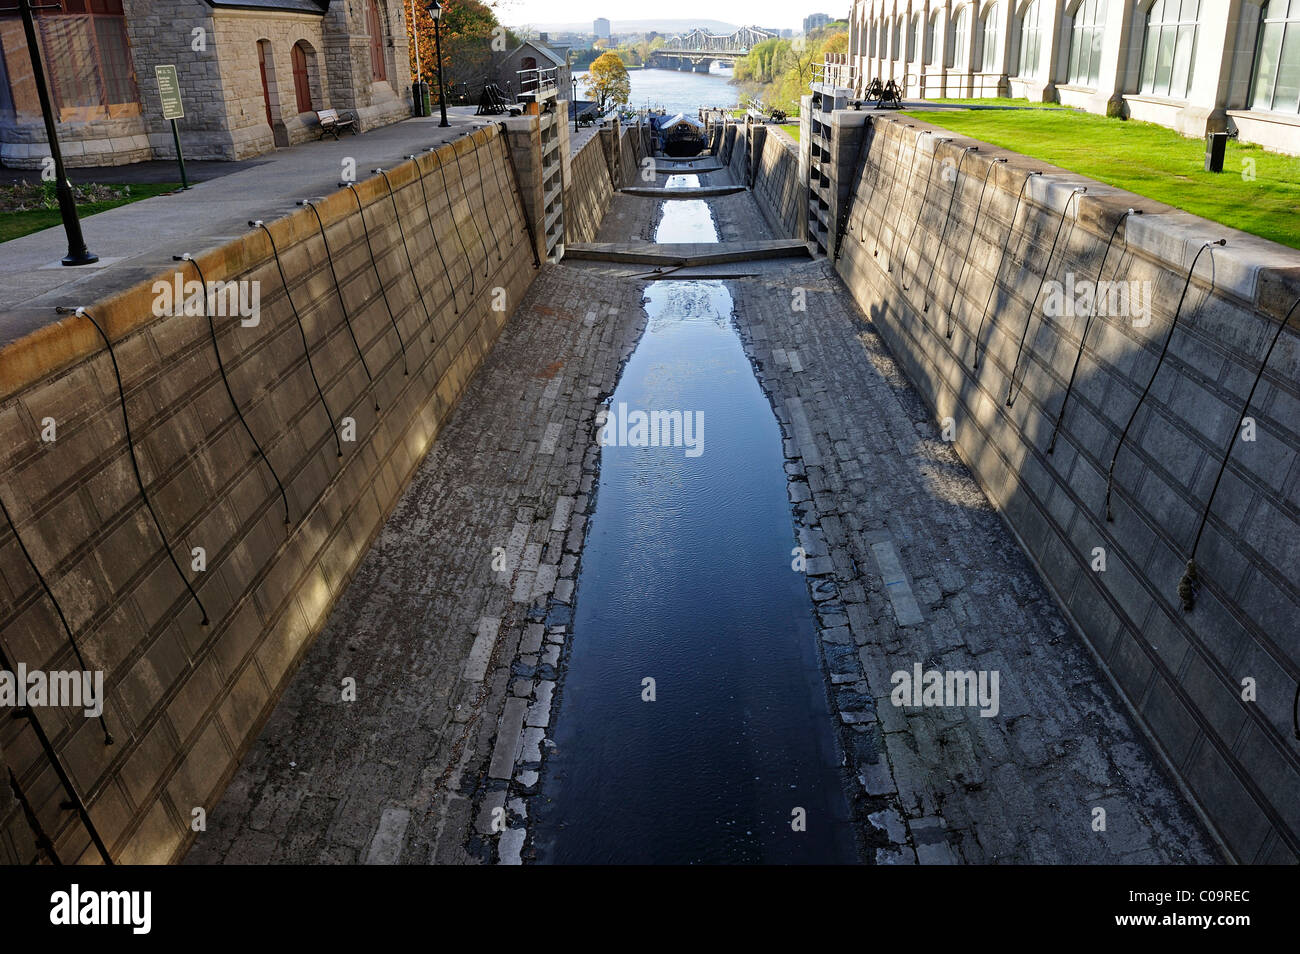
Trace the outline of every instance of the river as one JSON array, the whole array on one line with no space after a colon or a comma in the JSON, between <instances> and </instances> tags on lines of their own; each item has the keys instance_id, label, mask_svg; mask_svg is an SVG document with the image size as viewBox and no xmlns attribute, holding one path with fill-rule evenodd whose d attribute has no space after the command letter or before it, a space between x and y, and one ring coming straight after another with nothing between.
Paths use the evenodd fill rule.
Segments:
<instances>
[{"instance_id":1,"label":"river","mask_svg":"<svg viewBox=\"0 0 1300 954\"><path fill-rule=\"evenodd\" d=\"M739 101L739 88L730 84L732 69L723 69L715 62L708 74L659 69L630 69L628 73L631 87L629 105L633 107L661 107L670 115L680 112L695 115L700 106L736 106ZM585 73L579 75L579 95L585 96Z\"/></svg>"}]
</instances>

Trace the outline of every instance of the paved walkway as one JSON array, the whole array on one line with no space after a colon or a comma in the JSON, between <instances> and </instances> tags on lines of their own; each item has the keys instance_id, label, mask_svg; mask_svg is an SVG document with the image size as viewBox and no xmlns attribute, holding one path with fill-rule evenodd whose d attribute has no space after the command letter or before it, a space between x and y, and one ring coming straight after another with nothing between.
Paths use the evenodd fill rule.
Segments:
<instances>
[{"instance_id":1,"label":"paved walkway","mask_svg":"<svg viewBox=\"0 0 1300 954\"><path fill-rule=\"evenodd\" d=\"M1148 750L1108 682L1072 632L1006 528L948 445L827 262L757 262L733 279L739 331L785 432L789 491L821 626L820 643L847 764L853 769L855 818L875 863L1030 862L1207 862L1217 857L1201 825ZM575 635L568 626L599 456L594 441L594 415L644 326L643 283L618 266L595 263L547 265L478 374L283 697L188 857L188 862L515 862L530 857L524 830L545 754L553 701L563 689L563 649ZM892 673L927 668L1000 672L1000 713L992 719L966 708L895 708L889 700ZM748 195L712 199L722 240L769 237ZM603 228L649 238L660 202L618 195ZM357 701L340 702L339 685L355 677Z\"/></svg>"},{"instance_id":2,"label":"paved walkway","mask_svg":"<svg viewBox=\"0 0 1300 954\"><path fill-rule=\"evenodd\" d=\"M190 189L137 202L85 218L82 224L89 249L101 258L97 265L69 268L58 264L68 248L61 225L0 245L0 347L54 320L54 306L85 304L122 290L172 266L172 256L186 251L197 254L227 242L247 231L249 219L273 220L294 211L296 200L336 191L347 159L354 160L357 179L368 178L371 168L396 165L408 155L457 138L501 117L475 117L469 107L449 111L450 128L440 128L438 116L408 120L355 136L313 141L282 149L242 164L230 174L199 183Z\"/></svg>"}]
</instances>

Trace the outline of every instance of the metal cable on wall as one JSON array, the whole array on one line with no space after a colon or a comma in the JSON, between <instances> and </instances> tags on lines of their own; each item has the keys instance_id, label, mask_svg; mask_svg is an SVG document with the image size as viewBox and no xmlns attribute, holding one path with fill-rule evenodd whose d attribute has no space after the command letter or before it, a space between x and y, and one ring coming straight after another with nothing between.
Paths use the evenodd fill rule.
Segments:
<instances>
[{"instance_id":1,"label":"metal cable on wall","mask_svg":"<svg viewBox=\"0 0 1300 954\"><path fill-rule=\"evenodd\" d=\"M455 284L448 269L434 225L434 221L424 180L425 174L419 163L417 155L411 154L405 158L416 163L416 167L419 174L418 178L431 236L432 243L439 257L444 277L447 283L454 314L459 315L459 306L455 292ZM436 331L435 336L430 338L431 342L436 342Z\"/></svg>"},{"instance_id":2,"label":"metal cable on wall","mask_svg":"<svg viewBox=\"0 0 1300 954\"><path fill-rule=\"evenodd\" d=\"M261 220L251 220L249 226L255 228L261 228L265 233L270 244L285 294L293 312L303 345L304 353L312 380L322 407L326 413L336 445L337 457L343 458L337 424L331 412L316 374L301 317L292 296L290 287L286 277L274 238Z\"/></svg>"},{"instance_id":3,"label":"metal cable on wall","mask_svg":"<svg viewBox=\"0 0 1300 954\"><path fill-rule=\"evenodd\" d=\"M373 377L369 369L363 352L357 339L351 322L346 303L342 294L341 286L334 263L331 250L323 223L318 211L310 199L302 199L299 203L312 210L317 222L327 255L327 259L344 321L361 363L369 385L373 388ZM376 395L374 401L374 409L377 413L381 409Z\"/></svg>"},{"instance_id":4,"label":"metal cable on wall","mask_svg":"<svg viewBox=\"0 0 1300 954\"><path fill-rule=\"evenodd\" d=\"M1195 267L1202 253L1210 247L1226 245L1226 238L1204 243L1197 252L1187 273L1180 298L1155 366L1122 432L1108 469L1107 486L1105 501L1105 516L1107 521L1113 521L1113 514L1110 507L1112 495L1115 464L1133 423L1161 368L1174 332L1176 328Z\"/></svg>"},{"instance_id":5,"label":"metal cable on wall","mask_svg":"<svg viewBox=\"0 0 1300 954\"><path fill-rule=\"evenodd\" d=\"M386 289L377 266L377 261L370 238L359 194L352 183L344 182L339 184L348 188L354 196L363 228L363 232L375 276L387 311L390 317L390 321L399 341L399 346L403 362L403 373L406 377L409 373L405 345L388 299Z\"/></svg>"},{"instance_id":6,"label":"metal cable on wall","mask_svg":"<svg viewBox=\"0 0 1300 954\"><path fill-rule=\"evenodd\" d=\"M969 153L978 150L978 146L969 146L964 148L955 170L953 184L942 227L936 251L931 264L931 270L927 279L922 314L928 312L931 287L943 250L943 245L951 218L956 196L960 185L960 176L963 164Z\"/></svg>"},{"instance_id":7,"label":"metal cable on wall","mask_svg":"<svg viewBox=\"0 0 1300 954\"><path fill-rule=\"evenodd\" d=\"M1039 285L1032 299L1017 350L1009 376L1008 390L1005 402L1007 407L1013 406L1014 398L1019 392L1015 386L1015 377L1023 351L1029 328L1032 322L1035 307L1046 281L1065 220L1068 214L1070 203L1078 196L1086 192L1088 187L1077 187L1072 192L1064 206L1047 260L1043 268ZM1020 389L1023 390L1023 377ZM1076 224L1078 214L1076 210Z\"/></svg>"},{"instance_id":8,"label":"metal cable on wall","mask_svg":"<svg viewBox=\"0 0 1300 954\"><path fill-rule=\"evenodd\" d=\"M74 314L78 317L84 317L94 326L107 348L116 378L128 449L128 455L141 497L161 538L168 556L177 573L202 613L201 626L207 626L209 622L207 613L193 586L185 575L176 559L164 530L146 491L138 465L133 437L130 427L123 384L112 344L106 333L89 311L82 307L68 308L60 306L55 311L60 314Z\"/></svg>"},{"instance_id":9,"label":"metal cable on wall","mask_svg":"<svg viewBox=\"0 0 1300 954\"><path fill-rule=\"evenodd\" d=\"M902 206L899 211L901 215L905 207L910 188L910 184L914 177L920 138L925 135L934 136L930 130L923 130L917 134L912 157L910 162L907 183L903 191ZM896 225L892 230L887 270L892 272L898 235L900 231ZM892 184L891 186L891 198L887 205L887 209L892 203Z\"/></svg>"},{"instance_id":10,"label":"metal cable on wall","mask_svg":"<svg viewBox=\"0 0 1300 954\"><path fill-rule=\"evenodd\" d=\"M425 299L423 289L416 274L405 235L395 197L387 172L381 168L377 168L371 171L380 174L384 179L398 228L405 255L416 292L426 316L426 325L432 325L432 318Z\"/></svg>"},{"instance_id":11,"label":"metal cable on wall","mask_svg":"<svg viewBox=\"0 0 1300 954\"><path fill-rule=\"evenodd\" d=\"M1008 161L1004 158L994 158L991 163L986 173L971 228L966 249L961 259L961 265L953 285L953 289L946 315L946 328L945 337L950 339L952 335L952 322L953 310L961 279L965 272L973 242L977 230L984 197L992 173L995 167ZM928 310L928 300L923 310Z\"/></svg>"},{"instance_id":12,"label":"metal cable on wall","mask_svg":"<svg viewBox=\"0 0 1300 954\"><path fill-rule=\"evenodd\" d=\"M979 349L983 326L1000 278L1011 236L1015 230L1015 223L1027 186L1032 178L1042 174L1038 171L1030 171L1025 179L1019 191L1016 204L1005 235L998 266L990 286L990 291L974 339L974 353L972 370L977 370L979 362Z\"/></svg>"},{"instance_id":13,"label":"metal cable on wall","mask_svg":"<svg viewBox=\"0 0 1300 954\"><path fill-rule=\"evenodd\" d=\"M951 142L951 139L935 139L931 155L931 162L927 169L927 176L913 226L909 232L909 238L900 267L900 277L903 281L902 290L908 290L909 286L906 282L906 261L926 206L929 202L929 191L932 180L934 167L938 163L937 148L939 144ZM888 271L892 271L892 255Z\"/></svg>"},{"instance_id":14,"label":"metal cable on wall","mask_svg":"<svg viewBox=\"0 0 1300 954\"><path fill-rule=\"evenodd\" d=\"M892 205L892 199L901 171L901 157L905 144L905 139L900 136L898 149L894 164L894 174L891 179L890 186L885 205L885 209L881 216L882 227L876 230L877 245L873 251L873 257L877 257L881 246L881 236L883 232L883 226L884 216ZM913 160L915 159L916 149L919 145L920 136L927 134L928 131L920 131L915 138Z\"/></svg>"},{"instance_id":15,"label":"metal cable on wall","mask_svg":"<svg viewBox=\"0 0 1300 954\"><path fill-rule=\"evenodd\" d=\"M1087 318L1081 334L1080 341L1065 394L1055 422L1046 452L1050 455L1054 450L1059 432L1080 364L1088 332L1093 319L1096 315L1095 296L1094 297L1094 306ZM1140 210L1129 208L1119 217L1108 239L1093 287L1100 288L1108 255L1119 229L1130 215L1141 214Z\"/></svg>"},{"instance_id":16,"label":"metal cable on wall","mask_svg":"<svg viewBox=\"0 0 1300 954\"><path fill-rule=\"evenodd\" d=\"M472 204L467 191L464 181L463 171L461 167L459 153L453 149L453 154L458 180L466 203L469 216L475 227L484 255L484 278L488 278L489 272L488 250L480 227L477 221L473 220Z\"/></svg>"},{"instance_id":17,"label":"metal cable on wall","mask_svg":"<svg viewBox=\"0 0 1300 954\"><path fill-rule=\"evenodd\" d=\"M1286 313L1275 332L1253 381L1222 459L1209 495L1202 513L1186 565L1186 570L1178 585L1178 591L1185 613L1194 609L1196 592L1199 588L1199 573L1195 558L1216 493L1259 383L1280 337L1300 303L1298 299ZM1300 725L1295 732L1300 739ZM1300 687L1296 698L1300 701Z\"/></svg>"},{"instance_id":18,"label":"metal cable on wall","mask_svg":"<svg viewBox=\"0 0 1300 954\"><path fill-rule=\"evenodd\" d=\"M444 194L447 198L447 207L452 226L462 250L470 283L470 289L469 294L471 303L476 292L476 284L473 269L467 247L456 219L454 208L454 200L450 192L443 161L436 147L430 147L427 151L431 152L438 161L438 167L444 188Z\"/></svg>"},{"instance_id":19,"label":"metal cable on wall","mask_svg":"<svg viewBox=\"0 0 1300 954\"><path fill-rule=\"evenodd\" d=\"M188 252L173 257L173 261L189 262L197 272L202 290L200 294L204 315L209 326L210 336L222 381L231 404L245 432L253 444L257 454L264 462L270 471L282 498L284 509L284 526L290 526L289 509L286 491L276 471L247 422L233 393L225 368L216 337L215 326L207 300L207 284L201 268Z\"/></svg>"},{"instance_id":20,"label":"metal cable on wall","mask_svg":"<svg viewBox=\"0 0 1300 954\"><path fill-rule=\"evenodd\" d=\"M500 245L500 240L497 236L493 222L486 203L486 179L483 173L480 148L476 143L474 153L479 174L479 189L482 208L494 241L494 246L499 262L503 260ZM564 168L563 156L560 160L562 173Z\"/></svg>"},{"instance_id":21,"label":"metal cable on wall","mask_svg":"<svg viewBox=\"0 0 1300 954\"><path fill-rule=\"evenodd\" d=\"M528 214L526 205L523 199L519 175L512 151L508 141L508 125L503 121L499 123L502 133L501 137L505 147L505 154L511 170L514 187L514 192L518 201L519 213L528 236L533 257L533 265L536 270L541 264L537 249L537 240L533 224Z\"/></svg>"}]
</instances>

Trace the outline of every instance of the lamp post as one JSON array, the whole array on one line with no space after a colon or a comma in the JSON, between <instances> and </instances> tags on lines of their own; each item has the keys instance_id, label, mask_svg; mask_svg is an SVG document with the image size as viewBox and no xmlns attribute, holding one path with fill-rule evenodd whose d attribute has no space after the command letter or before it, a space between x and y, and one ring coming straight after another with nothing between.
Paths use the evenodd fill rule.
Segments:
<instances>
[{"instance_id":1,"label":"lamp post","mask_svg":"<svg viewBox=\"0 0 1300 954\"><path fill-rule=\"evenodd\" d=\"M59 3L33 4L31 0L17 0L22 16L29 54L54 168L57 198L68 243L68 254L61 260L64 266L91 265L100 259L88 250L77 213L75 199L66 176L57 137L56 124L44 73L42 58L34 25L33 10L56 10L61 8Z\"/></svg>"},{"instance_id":2,"label":"lamp post","mask_svg":"<svg viewBox=\"0 0 1300 954\"><path fill-rule=\"evenodd\" d=\"M446 90L443 75L443 63L440 45L440 19L442 12L442 5L436 0L431 0L427 5L427 10L435 25L435 46L437 70L439 86L440 127L446 127L450 125L447 118L446 103Z\"/></svg>"},{"instance_id":3,"label":"lamp post","mask_svg":"<svg viewBox=\"0 0 1300 954\"><path fill-rule=\"evenodd\" d=\"M577 95L578 89L578 81L576 77L573 77L571 72L571 79L574 117L574 131L577 132L579 128L579 111Z\"/></svg>"}]
</instances>

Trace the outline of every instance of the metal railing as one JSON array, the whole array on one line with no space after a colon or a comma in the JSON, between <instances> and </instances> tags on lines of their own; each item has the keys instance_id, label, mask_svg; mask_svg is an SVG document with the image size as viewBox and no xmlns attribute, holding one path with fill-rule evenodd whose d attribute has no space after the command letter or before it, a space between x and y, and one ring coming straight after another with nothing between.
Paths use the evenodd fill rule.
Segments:
<instances>
[{"instance_id":1,"label":"metal railing","mask_svg":"<svg viewBox=\"0 0 1300 954\"><path fill-rule=\"evenodd\" d=\"M557 90L557 67L549 68L535 68L516 71L520 98L538 99Z\"/></svg>"},{"instance_id":2,"label":"metal railing","mask_svg":"<svg viewBox=\"0 0 1300 954\"><path fill-rule=\"evenodd\" d=\"M810 85L825 85L854 90L857 71L847 54L838 54L826 53L823 62L812 64Z\"/></svg>"}]
</instances>

